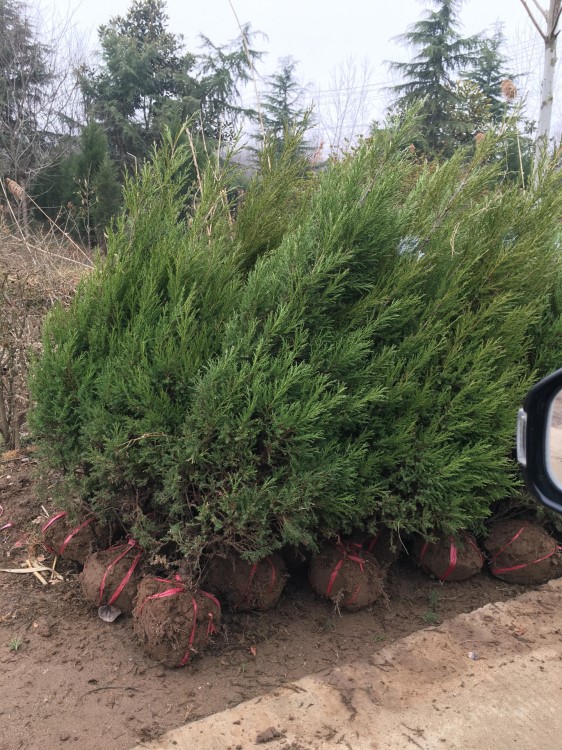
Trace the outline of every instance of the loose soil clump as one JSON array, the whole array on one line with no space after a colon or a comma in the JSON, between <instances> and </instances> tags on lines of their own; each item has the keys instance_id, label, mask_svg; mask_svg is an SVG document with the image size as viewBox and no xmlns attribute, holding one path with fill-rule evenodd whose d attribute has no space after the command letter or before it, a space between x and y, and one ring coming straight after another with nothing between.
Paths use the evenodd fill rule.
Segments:
<instances>
[{"instance_id":1,"label":"loose soil clump","mask_svg":"<svg viewBox=\"0 0 562 750\"><path fill-rule=\"evenodd\" d=\"M273 608L277 605L284 589L287 577L285 562L279 554L272 554L256 563L247 562L236 556L231 556L224 558L215 558L211 561L205 580L206 588L224 599L232 609L239 611L266 610Z\"/></svg>"},{"instance_id":2,"label":"loose soil clump","mask_svg":"<svg viewBox=\"0 0 562 750\"><path fill-rule=\"evenodd\" d=\"M112 605L125 613L130 613L133 609L133 601L136 594L138 584L142 576L139 567L142 551L133 541L90 555L87 559L80 577L80 581L84 597L95 606Z\"/></svg>"},{"instance_id":3,"label":"loose soil clump","mask_svg":"<svg viewBox=\"0 0 562 750\"><path fill-rule=\"evenodd\" d=\"M489 555L489 566L492 574L510 583L531 584L542 583L560 575L562 571L562 559L557 542L542 527L524 520L511 519L511 520L498 521L491 525L488 537L483 544Z\"/></svg>"},{"instance_id":4,"label":"loose soil clump","mask_svg":"<svg viewBox=\"0 0 562 750\"><path fill-rule=\"evenodd\" d=\"M484 558L473 537L466 533L457 538L451 535L444 535L434 542L428 542L419 537L415 542L413 549L414 556L421 568L441 581L464 581L480 572L484 562Z\"/></svg>"},{"instance_id":5,"label":"loose soil clump","mask_svg":"<svg viewBox=\"0 0 562 750\"><path fill-rule=\"evenodd\" d=\"M107 528L99 525L94 516L78 520L70 521L66 512L62 511L53 515L42 528L43 543L48 550L65 559L84 564L88 556L97 551L106 547L109 541L109 533Z\"/></svg>"},{"instance_id":6,"label":"loose soil clump","mask_svg":"<svg viewBox=\"0 0 562 750\"><path fill-rule=\"evenodd\" d=\"M309 572L309 578L312 588L321 596L334 602L338 607L352 611L359 610L372 604L383 594L383 584L384 576L382 568L372 555L351 545L328 545L321 550L319 554L312 556Z\"/></svg>"},{"instance_id":7,"label":"loose soil clump","mask_svg":"<svg viewBox=\"0 0 562 750\"><path fill-rule=\"evenodd\" d=\"M140 640L146 653L169 668L184 666L190 662L193 656L201 652L208 643L211 636L217 631L221 618L221 609L218 600L211 594L200 591L192 592L180 581L149 577L145 577L139 585L134 612L134 631Z\"/></svg>"}]
</instances>

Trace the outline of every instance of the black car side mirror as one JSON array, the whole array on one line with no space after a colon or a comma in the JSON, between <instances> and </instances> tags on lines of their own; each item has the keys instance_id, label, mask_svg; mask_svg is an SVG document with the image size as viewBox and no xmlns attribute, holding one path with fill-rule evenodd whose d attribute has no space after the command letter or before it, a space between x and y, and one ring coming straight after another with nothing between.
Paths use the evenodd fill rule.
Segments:
<instances>
[{"instance_id":1,"label":"black car side mirror","mask_svg":"<svg viewBox=\"0 0 562 750\"><path fill-rule=\"evenodd\" d=\"M551 510L562 513L562 368L542 380L529 391L518 414L517 425L517 459L521 467L527 487L534 497Z\"/></svg>"}]
</instances>

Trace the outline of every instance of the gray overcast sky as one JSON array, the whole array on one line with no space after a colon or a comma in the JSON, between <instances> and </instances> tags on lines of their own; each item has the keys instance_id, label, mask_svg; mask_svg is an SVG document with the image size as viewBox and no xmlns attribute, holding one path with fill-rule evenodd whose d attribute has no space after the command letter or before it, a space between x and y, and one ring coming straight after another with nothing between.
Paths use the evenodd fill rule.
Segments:
<instances>
[{"instance_id":1,"label":"gray overcast sky","mask_svg":"<svg viewBox=\"0 0 562 750\"><path fill-rule=\"evenodd\" d=\"M371 65L369 101L373 115L381 114L386 98L381 84L389 82L390 76L385 60L408 59L408 52L392 40L418 20L428 5L416 0L276 0L231 0L241 23L250 22L254 30L262 31L269 37L261 46L269 52L261 71L265 73L273 72L279 57L290 55L299 61L298 71L301 82L310 84L311 95L319 102L329 100L331 84L330 71L350 56L361 62L366 57ZM540 78L542 41L531 25L519 0L466 0L462 8L463 33L470 34L492 27L498 21L503 23L508 42L507 49L514 73L532 73L518 83L530 92L529 115L534 118ZM223 43L238 36L238 26L229 0L211 0L192 2L184 0L168 0L167 5L171 31L184 35L187 48L196 51L198 34L203 33L217 43ZM53 7L60 16L71 15L74 23L89 39L91 45L95 46L97 27L116 15L125 13L130 4L129 0L38 0L44 9ZM555 120L562 120L562 107L556 107ZM549 0L538 0L545 6Z\"/></svg>"}]
</instances>

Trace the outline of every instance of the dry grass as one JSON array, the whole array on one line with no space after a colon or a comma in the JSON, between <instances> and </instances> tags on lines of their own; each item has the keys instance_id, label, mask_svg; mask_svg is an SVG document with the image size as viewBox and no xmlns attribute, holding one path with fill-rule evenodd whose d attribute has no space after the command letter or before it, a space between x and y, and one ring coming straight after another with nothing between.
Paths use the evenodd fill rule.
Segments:
<instances>
[{"instance_id":1,"label":"dry grass","mask_svg":"<svg viewBox=\"0 0 562 750\"><path fill-rule=\"evenodd\" d=\"M0 439L4 448L17 449L25 429L25 420L29 402L27 379L30 356L33 351L40 351L41 328L44 317L57 301L68 305L80 280L92 267L92 261L83 250L52 229L25 236L17 222L0 224Z\"/></svg>"}]
</instances>

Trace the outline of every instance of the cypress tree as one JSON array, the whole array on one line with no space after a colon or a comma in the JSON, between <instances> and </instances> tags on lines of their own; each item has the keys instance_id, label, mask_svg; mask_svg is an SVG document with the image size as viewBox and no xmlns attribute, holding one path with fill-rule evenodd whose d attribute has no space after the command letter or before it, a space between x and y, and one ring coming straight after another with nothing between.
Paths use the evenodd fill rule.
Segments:
<instances>
[{"instance_id":1,"label":"cypress tree","mask_svg":"<svg viewBox=\"0 0 562 750\"><path fill-rule=\"evenodd\" d=\"M561 204L555 168L547 170L533 194L503 183L492 138L480 145L473 157L462 151L441 165L420 165L408 148L415 122L400 130L385 129L304 187L297 220L273 224L277 236L269 246L237 226L221 180L209 168L187 220L181 198L187 155L171 143L126 186L126 210L109 236L107 261L85 282L69 311L57 310L46 324L44 350L33 374L34 428L51 461L66 470L64 484L102 517L115 517L147 547L188 556L195 568L202 554L233 549L254 561L289 542L313 546L322 538L381 523L405 532L454 531L476 527L516 485L515 463L510 459L514 409L533 376L531 361L557 287L560 267L554 241Z\"/></svg>"}]
</instances>

